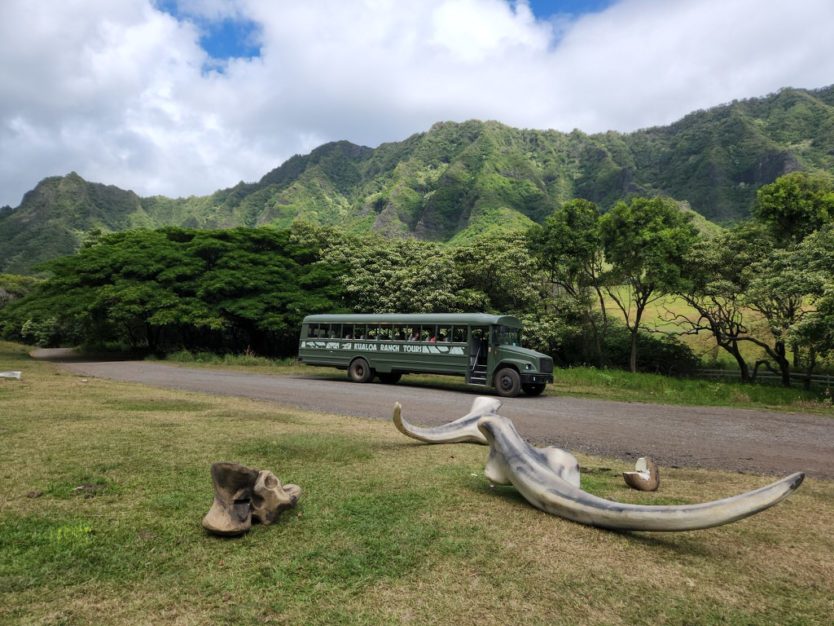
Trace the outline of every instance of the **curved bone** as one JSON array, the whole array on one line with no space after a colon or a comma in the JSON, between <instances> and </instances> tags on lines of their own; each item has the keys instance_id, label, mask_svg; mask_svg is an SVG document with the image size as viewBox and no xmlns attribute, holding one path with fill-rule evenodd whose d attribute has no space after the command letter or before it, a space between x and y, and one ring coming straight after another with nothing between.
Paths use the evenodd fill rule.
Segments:
<instances>
[{"instance_id":1,"label":"curved bone","mask_svg":"<svg viewBox=\"0 0 834 626\"><path fill-rule=\"evenodd\" d=\"M485 472L488 477L499 482L511 482L532 506L579 523L612 529L658 531L678 531L708 528L732 522L757 513L777 503L797 489L804 479L804 473L798 472L762 488L720 500L695 505L649 506L618 503L588 494L566 480L549 463L546 453L529 445L522 439L509 419L496 415L480 418L477 426L490 445L490 453Z\"/></svg>"},{"instance_id":2,"label":"curved bone","mask_svg":"<svg viewBox=\"0 0 834 626\"><path fill-rule=\"evenodd\" d=\"M494 415L502 404L499 399L487 397L477 397L473 402L470 412L466 415L452 422L434 428L425 428L412 425L401 416L401 404L395 403L393 415L393 421L397 429L404 434L415 439L428 443L458 443L465 442L482 444L487 445L487 441L483 434L478 430L477 423L480 418L486 415Z\"/></svg>"},{"instance_id":3,"label":"curved bone","mask_svg":"<svg viewBox=\"0 0 834 626\"><path fill-rule=\"evenodd\" d=\"M651 458L645 457L639 457L635 465L635 471L622 473L625 483L630 487L636 490L643 491L655 491L659 488L660 480L658 467Z\"/></svg>"}]
</instances>

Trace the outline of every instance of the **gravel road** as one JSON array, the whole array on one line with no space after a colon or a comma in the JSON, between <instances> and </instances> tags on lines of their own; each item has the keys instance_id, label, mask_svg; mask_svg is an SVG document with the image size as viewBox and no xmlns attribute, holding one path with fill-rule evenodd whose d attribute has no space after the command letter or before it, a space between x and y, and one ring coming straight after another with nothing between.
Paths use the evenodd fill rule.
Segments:
<instances>
[{"instance_id":1,"label":"gravel road","mask_svg":"<svg viewBox=\"0 0 834 626\"><path fill-rule=\"evenodd\" d=\"M652 456L661 466L700 467L780 475L802 470L816 478L834 479L834 418L814 415L716 407L691 407L555 397L505 399L501 414L512 419L521 433L536 445L556 445L569 450L630 460L640 456ZM302 409L390 421L394 401L401 402L405 418L424 425L442 424L466 414L477 392L448 391L408 385L408 376L398 385L358 384L340 379L255 374L228 370L192 369L142 361L85 361L67 358L64 351L36 351L33 356L60 361L62 367L79 375L142 383L147 385L224 395L241 396Z\"/></svg>"}]
</instances>

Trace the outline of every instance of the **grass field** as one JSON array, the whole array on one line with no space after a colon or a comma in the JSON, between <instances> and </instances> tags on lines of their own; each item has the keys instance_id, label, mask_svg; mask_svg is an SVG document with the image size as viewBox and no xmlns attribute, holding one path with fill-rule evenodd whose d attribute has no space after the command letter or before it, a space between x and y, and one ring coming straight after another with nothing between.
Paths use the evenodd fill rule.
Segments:
<instances>
[{"instance_id":1,"label":"grass field","mask_svg":"<svg viewBox=\"0 0 834 626\"><path fill-rule=\"evenodd\" d=\"M608 532L572 523L534 510L509 487L491 487L482 474L487 448L473 445L424 446L401 436L390 423L282 410L265 403L164 390L73 376L49 364L30 361L21 346L0 343L0 370L23 370L22 381L0 380L0 452L4 461L0 501L0 623L79 624L264 624L512 623L517 624L829 624L834 608L834 482L808 479L794 496L758 516L721 528L676 534ZM225 540L208 536L199 525L212 500L209 465L220 459L273 470L283 481L299 483L305 491L298 507L269 527L257 526L244 538ZM678 504L722 497L767 484L773 477L667 468L658 494L629 492L617 473L626 467L617 461L581 455L584 489L615 500Z\"/></svg>"}]
</instances>

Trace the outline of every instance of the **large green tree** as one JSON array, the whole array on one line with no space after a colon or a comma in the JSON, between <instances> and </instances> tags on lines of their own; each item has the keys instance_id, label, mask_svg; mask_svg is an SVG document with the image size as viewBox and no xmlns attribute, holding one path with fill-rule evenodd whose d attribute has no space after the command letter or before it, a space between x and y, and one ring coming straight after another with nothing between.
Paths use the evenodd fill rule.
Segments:
<instances>
[{"instance_id":1,"label":"large green tree","mask_svg":"<svg viewBox=\"0 0 834 626\"><path fill-rule=\"evenodd\" d=\"M777 178L773 183L762 186L758 191L753 211L754 218L768 226L776 242L782 246L799 243L805 237L834 219L834 185L830 177L817 174L813 175L803 172L794 172Z\"/></svg>"},{"instance_id":2,"label":"large green tree","mask_svg":"<svg viewBox=\"0 0 834 626\"><path fill-rule=\"evenodd\" d=\"M662 197L650 198L634 197L630 202L620 201L600 219L599 227L606 260L610 265L606 282L608 294L621 312L631 338L629 369L633 372L637 372L638 338L646 307L663 295L680 291L687 280L682 271L685 258L697 238L696 230L674 200Z\"/></svg>"},{"instance_id":3,"label":"large green tree","mask_svg":"<svg viewBox=\"0 0 834 626\"><path fill-rule=\"evenodd\" d=\"M477 309L484 305L484 294L463 288L463 280L449 249L440 244L410 239L392 240L373 235L347 238L324 250L324 259L343 268L338 280L344 291L344 305L358 312L444 312Z\"/></svg>"},{"instance_id":4,"label":"large green tree","mask_svg":"<svg viewBox=\"0 0 834 626\"><path fill-rule=\"evenodd\" d=\"M766 228L751 221L700 240L691 248L684 261L683 271L688 280L683 282L679 295L696 311L697 315L667 312L666 319L678 326L683 334L698 334L704 332L712 334L718 347L728 352L738 364L741 380L745 382L751 380L751 371L741 346L743 342L751 340L751 313L746 303L746 295L752 275L747 271L750 265L770 256L774 243Z\"/></svg>"},{"instance_id":5,"label":"large green tree","mask_svg":"<svg viewBox=\"0 0 834 626\"><path fill-rule=\"evenodd\" d=\"M181 347L232 350L250 349L262 354L291 354L295 348L301 320L306 313L329 311L337 307L341 292L334 275L337 268L320 262L316 250L292 240L287 230L239 228L219 231L175 229L128 231L98 238L72 256L57 260L48 267L53 275L27 297L3 309L3 324L7 334L22 336L25 325L40 327L52 319L54 340L94 343L113 341L136 348L163 351Z\"/></svg>"},{"instance_id":6,"label":"large green tree","mask_svg":"<svg viewBox=\"0 0 834 626\"><path fill-rule=\"evenodd\" d=\"M564 204L547 217L542 225L532 227L528 233L528 244L530 252L554 288L552 295L557 299L565 296L572 301L572 309L580 311L585 324L590 330L596 358L601 367L605 362L603 346L608 323L605 301L603 294L604 257L599 225L600 212L598 207L588 200L574 199Z\"/></svg>"}]
</instances>

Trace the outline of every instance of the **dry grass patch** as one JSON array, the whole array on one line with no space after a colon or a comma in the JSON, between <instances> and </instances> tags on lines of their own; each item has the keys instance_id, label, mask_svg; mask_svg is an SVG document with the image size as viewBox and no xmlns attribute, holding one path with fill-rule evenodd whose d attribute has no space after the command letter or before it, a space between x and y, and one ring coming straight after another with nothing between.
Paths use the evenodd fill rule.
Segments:
<instances>
[{"instance_id":1,"label":"dry grass patch","mask_svg":"<svg viewBox=\"0 0 834 626\"><path fill-rule=\"evenodd\" d=\"M789 500L751 519L717 529L674 534L609 532L575 524L534 510L510 487L491 487L482 475L487 448L473 445L425 446L403 437L389 423L276 409L270 404L74 377L47 364L29 361L18 347L0 343L0 369L24 369L24 380L0 383L0 452L4 459L0 489L0 622L60 624L387 623L673 623L827 623L834 612L831 590L834 585L834 482L809 480ZM199 522L211 503L210 462L228 459L273 470L283 480L300 484L305 491L298 508L236 540L221 540L204 534ZM627 464L583 455L583 487L599 495L635 503L693 502L725 496L766 484L771 477L668 468L659 494L640 494L627 489L618 474Z\"/></svg>"}]
</instances>

